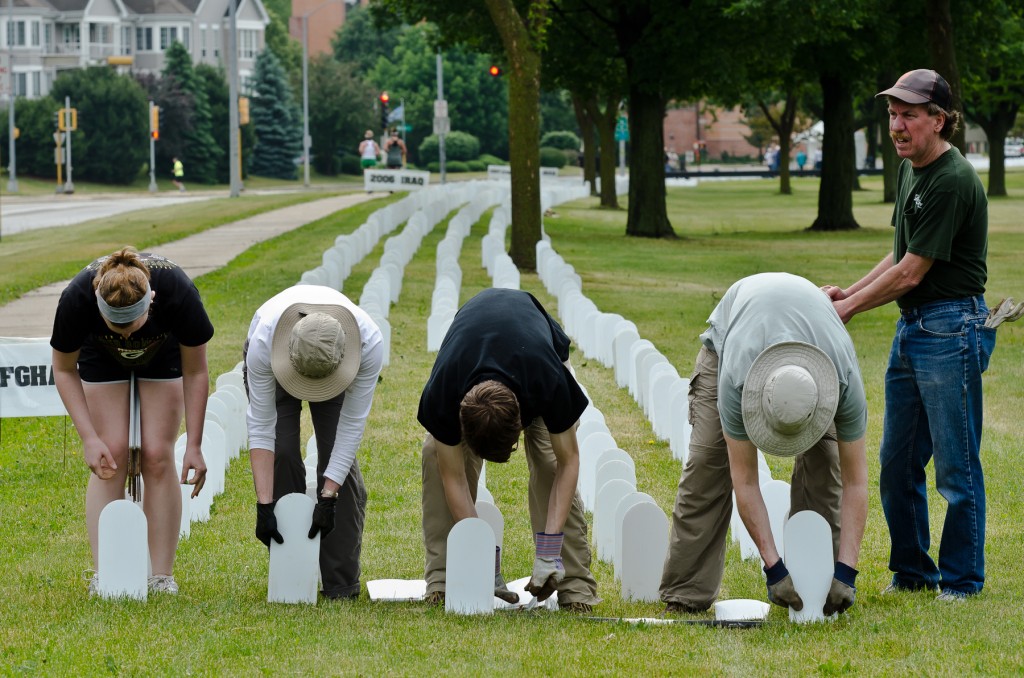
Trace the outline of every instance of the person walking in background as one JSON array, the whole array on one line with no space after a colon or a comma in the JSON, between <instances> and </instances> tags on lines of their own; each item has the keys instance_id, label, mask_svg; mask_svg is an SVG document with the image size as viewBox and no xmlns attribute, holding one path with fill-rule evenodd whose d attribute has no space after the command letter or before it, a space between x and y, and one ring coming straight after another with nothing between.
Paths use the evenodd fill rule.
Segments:
<instances>
[{"instance_id":1,"label":"person walking in background","mask_svg":"<svg viewBox=\"0 0 1024 678\"><path fill-rule=\"evenodd\" d=\"M187 435L180 482L194 484L192 496L197 496L204 485L207 469L201 448L209 383L205 346L215 333L195 286L180 268L168 259L127 247L91 263L75 277L61 295L56 312L52 337L54 379L57 390L82 440L85 460L91 471L86 496L86 515L95 573L90 581L90 592L95 594L102 572L98 571L98 529L100 512L112 501L124 499L128 465L130 380L134 372L140 400L142 447L143 510L147 519L152 575L149 580L150 591L178 593L173 567L180 526L181 496L173 451L183 416Z\"/></svg>"},{"instance_id":2,"label":"person walking in background","mask_svg":"<svg viewBox=\"0 0 1024 678\"><path fill-rule=\"evenodd\" d=\"M801 171L804 170L805 165L807 161L807 154L802 147L796 154L796 160L798 167Z\"/></svg>"},{"instance_id":3,"label":"person walking in background","mask_svg":"<svg viewBox=\"0 0 1024 678\"><path fill-rule=\"evenodd\" d=\"M903 74L894 86L877 94L888 98L889 134L902 161L897 176L897 197L892 217L894 248L867 275L845 289L830 284L823 287L844 323L857 314L895 300L900 310L885 378L885 412L880 453L880 495L891 538L889 568L894 573L886 591L940 590L939 600L960 601L981 591L985 581L984 558L986 501L980 451L984 410L982 379L995 345L995 329L984 325L988 312L983 294L987 280L988 217L986 192L974 168L949 141L961 122L947 82L935 70L919 69ZM925 468L933 457L936 487L947 504L936 565L929 553L930 535Z\"/></svg>"},{"instance_id":4,"label":"person walking in background","mask_svg":"<svg viewBox=\"0 0 1024 678\"><path fill-rule=\"evenodd\" d=\"M724 569L727 530L731 519L733 489L739 513L765 564L769 601L799 611L803 607L781 555L777 552L759 482L757 449L776 456L795 457L791 488L791 514L812 509L830 523L835 573L823 610L826 615L844 611L854 604L857 566L867 513L867 470L865 450L867 404L854 344L826 296L811 281L786 273L763 273L739 280L730 287L709 318L690 383L689 414L692 429L688 458L678 486L668 552L659 591L668 613L706 611L719 595Z\"/></svg>"},{"instance_id":5,"label":"person walking in background","mask_svg":"<svg viewBox=\"0 0 1024 678\"><path fill-rule=\"evenodd\" d=\"M183 192L186 190L183 182L184 171L183 164L179 158L175 156L172 160L173 183L178 188L179 192Z\"/></svg>"},{"instance_id":6,"label":"person walking in background","mask_svg":"<svg viewBox=\"0 0 1024 678\"><path fill-rule=\"evenodd\" d=\"M251 464L256 495L256 537L269 547L271 539L283 544L274 513L276 502L286 494L306 492L305 468L300 445L301 402L307 400L317 445L317 502L307 537L321 536L319 562L324 597L338 599L357 598L360 591L360 558L367 494L356 457L383 362L383 335L371 318L338 290L322 286L296 285L281 292L260 306L252 320L243 352L245 384L249 399L247 418Z\"/></svg>"},{"instance_id":7,"label":"person walking in background","mask_svg":"<svg viewBox=\"0 0 1024 678\"><path fill-rule=\"evenodd\" d=\"M403 140L399 136L398 130L394 129L384 145L383 150L386 160L386 166L390 169L400 169L405 167L407 157L406 146Z\"/></svg>"},{"instance_id":8,"label":"person walking in background","mask_svg":"<svg viewBox=\"0 0 1024 678\"><path fill-rule=\"evenodd\" d=\"M377 165L380 155L380 150L378 145L374 138L374 134L372 130L366 130L364 134L364 140L360 142L359 147L361 169L370 169Z\"/></svg>"},{"instance_id":9,"label":"person walking in background","mask_svg":"<svg viewBox=\"0 0 1024 678\"><path fill-rule=\"evenodd\" d=\"M422 511L427 601L441 603L445 595L448 533L462 519L476 516L476 494L483 461L506 463L523 435L528 473L528 505L535 546L535 558L531 579L525 589L542 601L557 591L560 609L587 613L598 601L597 584L590 570L590 551L582 502L576 489L579 469L579 451L576 435L577 424L588 403L569 366L569 337L531 294L519 290L489 289L474 296L458 311L444 339L420 399L417 418L427 431L422 452ZM514 604L519 596L508 590L500 572L501 553L498 547L495 558L495 596Z\"/></svg>"}]
</instances>

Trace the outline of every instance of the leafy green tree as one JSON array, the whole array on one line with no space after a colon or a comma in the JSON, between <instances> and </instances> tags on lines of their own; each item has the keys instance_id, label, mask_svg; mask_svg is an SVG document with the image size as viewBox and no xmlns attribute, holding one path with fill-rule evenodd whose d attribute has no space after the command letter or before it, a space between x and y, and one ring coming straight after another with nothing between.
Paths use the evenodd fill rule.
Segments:
<instances>
[{"instance_id":1,"label":"leafy green tree","mask_svg":"<svg viewBox=\"0 0 1024 678\"><path fill-rule=\"evenodd\" d=\"M454 131L446 135L446 160L461 161L469 161L477 159L480 155L480 144L478 139L472 135L461 131ZM439 162L439 143L437 135L431 135L424 140L419 149L419 154L425 163Z\"/></svg>"},{"instance_id":2,"label":"leafy green tree","mask_svg":"<svg viewBox=\"0 0 1024 678\"><path fill-rule=\"evenodd\" d=\"M579 131L579 124L574 112L570 93L565 89L551 90L542 89L540 96L541 134L565 130L575 132Z\"/></svg>"},{"instance_id":3,"label":"leafy green tree","mask_svg":"<svg viewBox=\"0 0 1024 678\"><path fill-rule=\"evenodd\" d=\"M320 174L335 176L341 171L341 150L356 153L364 131L374 125L372 110L375 94L373 88L356 76L354 64L342 64L327 55L321 55L309 61L309 128L312 144L313 165Z\"/></svg>"},{"instance_id":4,"label":"leafy green tree","mask_svg":"<svg viewBox=\"0 0 1024 678\"><path fill-rule=\"evenodd\" d=\"M358 75L365 76L375 65L380 58L391 59L399 43L399 37L403 29L397 26L379 27L374 23L371 11L359 6L351 6L346 11L346 20L331 42L335 59L342 63L353 63Z\"/></svg>"},{"instance_id":5,"label":"leafy green tree","mask_svg":"<svg viewBox=\"0 0 1024 678\"><path fill-rule=\"evenodd\" d=\"M50 94L62 108L65 97L70 97L71 105L78 110L78 131L72 138L72 163L75 177L103 183L129 184L138 176L143 166L148 160L148 106L144 91L130 76L117 74L105 66L65 71L55 81Z\"/></svg>"},{"instance_id":6,"label":"leafy green tree","mask_svg":"<svg viewBox=\"0 0 1024 678\"><path fill-rule=\"evenodd\" d=\"M159 107L159 138L155 145L155 171L158 176L167 177L172 175L172 157L186 158L184 153L186 132L191 129L194 109L194 96L184 90L179 80L150 73L136 74L136 80L146 93L149 100Z\"/></svg>"},{"instance_id":7,"label":"leafy green tree","mask_svg":"<svg viewBox=\"0 0 1024 678\"><path fill-rule=\"evenodd\" d=\"M291 81L301 81L302 53L302 47L301 42L292 38L289 32L288 24L291 13L290 3L278 3L279 7L266 6L271 21L267 27L265 33L266 48L273 52Z\"/></svg>"},{"instance_id":8,"label":"leafy green tree","mask_svg":"<svg viewBox=\"0 0 1024 678\"><path fill-rule=\"evenodd\" d=\"M222 152L219 157L216 169L216 175L218 183L230 183L230 154L229 87L223 67L216 67L209 64L196 64L195 74L209 102L211 115L211 125ZM255 136L250 125L241 125L240 129L242 168L242 177L247 176L246 167L251 161L252 150L255 143Z\"/></svg>"},{"instance_id":9,"label":"leafy green tree","mask_svg":"<svg viewBox=\"0 0 1024 678\"><path fill-rule=\"evenodd\" d=\"M54 161L55 142L53 136L57 130L54 120L54 114L64 105L47 96L32 100L19 96L15 101L15 119L21 135L15 140L17 171L19 175L47 178L56 178L56 165ZM8 134L8 109L5 105L0 112L0 150L3 156L3 166L7 168ZM84 133L75 133L73 140L73 151L82 137Z\"/></svg>"},{"instance_id":10,"label":"leafy green tree","mask_svg":"<svg viewBox=\"0 0 1024 678\"><path fill-rule=\"evenodd\" d=\"M172 78L178 82L182 91L189 93L192 98L192 108L189 126L185 130L182 138L183 144L179 157L183 163L189 180L196 183L211 184L217 182L217 167L223 160L224 153L214 134L210 105L203 84L197 76L189 53L180 42L175 41L166 50L163 74L164 78ZM222 137L227 135L227 126L218 132Z\"/></svg>"},{"instance_id":11,"label":"leafy green tree","mask_svg":"<svg viewBox=\"0 0 1024 678\"><path fill-rule=\"evenodd\" d=\"M280 62L271 50L263 50L256 59L254 79L254 95L250 104L250 114L257 141L254 150L251 171L254 175L286 179L296 179L295 159L302 153L302 132L301 117L295 105L293 96Z\"/></svg>"},{"instance_id":12,"label":"leafy green tree","mask_svg":"<svg viewBox=\"0 0 1024 678\"><path fill-rule=\"evenodd\" d=\"M508 102L505 76L493 77L487 73L493 60L489 57L455 45L442 53L445 97L449 105L449 117L453 128L478 138L483 151L503 157L508 155ZM410 150L410 160L415 163L426 162L418 156L418 150L424 139L432 133L434 102L437 98L436 75L437 29L430 24L403 28L390 58L379 58L366 77L378 91L387 91L391 97L392 110L404 101L406 122L413 127L407 134L407 144Z\"/></svg>"}]
</instances>

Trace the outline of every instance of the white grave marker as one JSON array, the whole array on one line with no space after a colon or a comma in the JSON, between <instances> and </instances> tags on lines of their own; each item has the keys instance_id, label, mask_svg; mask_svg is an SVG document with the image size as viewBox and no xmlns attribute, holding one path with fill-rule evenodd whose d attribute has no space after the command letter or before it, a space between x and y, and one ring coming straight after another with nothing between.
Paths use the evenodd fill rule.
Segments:
<instances>
[{"instance_id":1,"label":"white grave marker","mask_svg":"<svg viewBox=\"0 0 1024 678\"><path fill-rule=\"evenodd\" d=\"M803 609L798 612L791 608L789 612L790 620L799 623L815 622L835 619L835 615L827 618L822 611L830 588L834 573L832 538L831 530L826 520L814 511L806 510L797 513L788 520L785 527L785 560L796 590L803 602Z\"/></svg>"},{"instance_id":2,"label":"white grave marker","mask_svg":"<svg viewBox=\"0 0 1024 678\"><path fill-rule=\"evenodd\" d=\"M98 529L98 594L104 598L131 598L145 601L147 597L147 583L149 567L148 536L147 520L141 506L129 500L115 500L107 505L101 512Z\"/></svg>"},{"instance_id":3,"label":"white grave marker","mask_svg":"<svg viewBox=\"0 0 1024 678\"><path fill-rule=\"evenodd\" d=\"M446 612L469 615L492 614L494 609L494 565L495 541L493 530L487 522L479 518L467 518L458 522L450 531L447 542L447 562L445 608Z\"/></svg>"},{"instance_id":4,"label":"white grave marker","mask_svg":"<svg viewBox=\"0 0 1024 678\"><path fill-rule=\"evenodd\" d=\"M291 493L281 498L277 503L274 511L278 528L284 540L281 545L272 539L270 545L270 560L268 584L268 602L316 604L317 593L320 537L319 533L313 540L308 538L315 502L305 494Z\"/></svg>"},{"instance_id":5,"label":"white grave marker","mask_svg":"<svg viewBox=\"0 0 1024 678\"><path fill-rule=\"evenodd\" d=\"M642 501L626 510L622 525L622 544L621 589L623 599L650 602L656 602L660 599L659 591L663 567L668 548L669 530L668 520L661 508L652 502Z\"/></svg>"}]
</instances>

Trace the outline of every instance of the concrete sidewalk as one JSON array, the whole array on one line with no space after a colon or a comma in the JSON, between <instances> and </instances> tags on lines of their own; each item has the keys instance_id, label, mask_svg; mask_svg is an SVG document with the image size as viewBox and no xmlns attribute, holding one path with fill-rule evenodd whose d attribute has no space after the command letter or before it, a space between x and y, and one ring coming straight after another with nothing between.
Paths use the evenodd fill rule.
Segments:
<instances>
[{"instance_id":1,"label":"concrete sidewalk","mask_svg":"<svg viewBox=\"0 0 1024 678\"><path fill-rule=\"evenodd\" d=\"M320 219L340 210L379 196L363 193L351 193L276 210L211 229L155 248L155 252L179 264L192 279L228 264L235 257L253 245ZM0 337L50 337L52 330L54 317L59 296L70 281L66 280L39 288L0 308Z\"/></svg>"}]
</instances>

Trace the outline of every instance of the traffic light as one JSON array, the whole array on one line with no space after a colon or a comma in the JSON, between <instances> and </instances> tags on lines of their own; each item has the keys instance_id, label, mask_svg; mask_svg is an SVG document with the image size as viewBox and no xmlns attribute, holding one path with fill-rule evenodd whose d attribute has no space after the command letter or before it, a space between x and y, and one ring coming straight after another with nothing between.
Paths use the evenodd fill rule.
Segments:
<instances>
[{"instance_id":1,"label":"traffic light","mask_svg":"<svg viewBox=\"0 0 1024 678\"><path fill-rule=\"evenodd\" d=\"M491 65L488 70L489 74L493 77L500 77L503 73L502 69L497 65Z\"/></svg>"},{"instance_id":2,"label":"traffic light","mask_svg":"<svg viewBox=\"0 0 1024 678\"><path fill-rule=\"evenodd\" d=\"M380 108L381 116L381 127L386 130L388 125L389 109L389 105L390 97L386 91L380 94L379 98L381 106Z\"/></svg>"},{"instance_id":3,"label":"traffic light","mask_svg":"<svg viewBox=\"0 0 1024 678\"><path fill-rule=\"evenodd\" d=\"M150 135L153 140L159 140L159 113L160 109L159 106L153 105L150 110Z\"/></svg>"},{"instance_id":4,"label":"traffic light","mask_svg":"<svg viewBox=\"0 0 1024 678\"><path fill-rule=\"evenodd\" d=\"M250 123L249 98L241 95L238 102L239 118L239 124L244 125Z\"/></svg>"},{"instance_id":5,"label":"traffic light","mask_svg":"<svg viewBox=\"0 0 1024 678\"><path fill-rule=\"evenodd\" d=\"M62 108L58 110L57 119L57 126L60 131L77 131L77 108Z\"/></svg>"}]
</instances>

